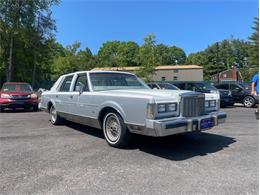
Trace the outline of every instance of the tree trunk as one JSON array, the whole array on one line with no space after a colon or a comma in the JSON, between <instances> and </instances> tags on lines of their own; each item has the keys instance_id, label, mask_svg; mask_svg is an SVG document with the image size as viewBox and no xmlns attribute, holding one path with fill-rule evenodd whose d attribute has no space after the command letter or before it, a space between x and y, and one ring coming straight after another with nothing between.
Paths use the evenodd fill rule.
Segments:
<instances>
[{"instance_id":1,"label":"tree trunk","mask_svg":"<svg viewBox=\"0 0 260 195\"><path fill-rule=\"evenodd\" d=\"M38 37L37 35L35 38L35 46L33 54L33 62L34 60L33 65L33 69L32 82L32 86L34 89L35 85L36 69L37 58L36 54L38 53L36 53L38 48L38 40L39 42ZM36 32L39 33L39 26L40 18L38 15L37 20L37 27Z\"/></svg>"},{"instance_id":2,"label":"tree trunk","mask_svg":"<svg viewBox=\"0 0 260 195\"><path fill-rule=\"evenodd\" d=\"M33 54L34 59L33 57L34 60L33 67L32 83L32 87L34 88L35 87L35 83L36 69L36 50L35 52L36 49L35 47Z\"/></svg>"},{"instance_id":3,"label":"tree trunk","mask_svg":"<svg viewBox=\"0 0 260 195\"><path fill-rule=\"evenodd\" d=\"M13 35L11 35L9 49L9 56L7 70L6 74L6 78L8 82L12 81L13 77L13 58L12 60L13 56Z\"/></svg>"}]
</instances>

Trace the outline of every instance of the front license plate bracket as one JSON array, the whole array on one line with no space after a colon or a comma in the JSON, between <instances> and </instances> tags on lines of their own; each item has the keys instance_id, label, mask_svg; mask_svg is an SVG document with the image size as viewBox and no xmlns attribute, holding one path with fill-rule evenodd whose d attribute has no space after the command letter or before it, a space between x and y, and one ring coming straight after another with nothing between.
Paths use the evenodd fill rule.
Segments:
<instances>
[{"instance_id":1,"label":"front license plate bracket","mask_svg":"<svg viewBox=\"0 0 260 195\"><path fill-rule=\"evenodd\" d=\"M206 119L202 119L200 122L200 130L203 130L208 129L214 126L214 122L213 118L208 118Z\"/></svg>"}]
</instances>

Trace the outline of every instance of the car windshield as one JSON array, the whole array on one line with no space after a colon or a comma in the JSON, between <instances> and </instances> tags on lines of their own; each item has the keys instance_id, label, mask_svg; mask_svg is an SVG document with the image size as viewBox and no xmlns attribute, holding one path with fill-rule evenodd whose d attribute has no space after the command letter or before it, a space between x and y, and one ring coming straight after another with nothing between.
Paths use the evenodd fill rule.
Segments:
<instances>
[{"instance_id":1,"label":"car windshield","mask_svg":"<svg viewBox=\"0 0 260 195\"><path fill-rule=\"evenodd\" d=\"M199 90L217 90L214 86L209 83L195 83L196 89Z\"/></svg>"},{"instance_id":2,"label":"car windshield","mask_svg":"<svg viewBox=\"0 0 260 195\"><path fill-rule=\"evenodd\" d=\"M30 85L25 83L23 84L19 84L7 83L9 84L4 84L1 90L1 91L6 92L31 92L33 91Z\"/></svg>"},{"instance_id":3,"label":"car windshield","mask_svg":"<svg viewBox=\"0 0 260 195\"><path fill-rule=\"evenodd\" d=\"M90 73L90 78L92 85L93 90L96 91L112 90L123 89L150 89L142 80L138 78L134 75L129 74L117 73Z\"/></svg>"}]
</instances>

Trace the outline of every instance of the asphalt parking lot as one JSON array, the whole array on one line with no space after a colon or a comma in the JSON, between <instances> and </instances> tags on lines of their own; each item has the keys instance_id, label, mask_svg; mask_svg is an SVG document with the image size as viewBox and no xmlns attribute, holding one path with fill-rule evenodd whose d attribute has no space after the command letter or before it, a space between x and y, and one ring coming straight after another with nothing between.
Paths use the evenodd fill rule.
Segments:
<instances>
[{"instance_id":1,"label":"asphalt parking lot","mask_svg":"<svg viewBox=\"0 0 260 195\"><path fill-rule=\"evenodd\" d=\"M131 146L126 149L117 149L107 146L101 131L81 125L70 123L64 126L51 126L47 113L43 112L8 112L0 114L0 158L1 162L0 173L0 194L69 194L73 193L82 194L258 194L258 163L259 159L258 142L259 138L258 127L258 122L254 117L254 110L241 107L222 109L228 113L228 122L222 125L204 133L185 134L163 138L152 138L140 136L136 136Z\"/></svg>"}]
</instances>

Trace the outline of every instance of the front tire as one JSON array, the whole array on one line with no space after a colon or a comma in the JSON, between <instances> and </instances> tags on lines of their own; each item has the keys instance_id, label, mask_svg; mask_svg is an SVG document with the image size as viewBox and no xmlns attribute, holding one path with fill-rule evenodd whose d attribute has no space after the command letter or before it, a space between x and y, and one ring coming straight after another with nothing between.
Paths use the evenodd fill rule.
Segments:
<instances>
[{"instance_id":1,"label":"front tire","mask_svg":"<svg viewBox=\"0 0 260 195\"><path fill-rule=\"evenodd\" d=\"M55 107L52 105L50 109L50 120L53 125L61 125L63 122L63 118L60 117L57 112Z\"/></svg>"},{"instance_id":2,"label":"front tire","mask_svg":"<svg viewBox=\"0 0 260 195\"><path fill-rule=\"evenodd\" d=\"M108 144L113 147L122 148L126 146L129 142L131 137L131 133L130 133L121 116L115 112L110 112L106 114L103 121L103 130L105 138Z\"/></svg>"},{"instance_id":3,"label":"front tire","mask_svg":"<svg viewBox=\"0 0 260 195\"><path fill-rule=\"evenodd\" d=\"M243 99L243 103L245 107L250 108L255 106L255 99L251 96L247 96Z\"/></svg>"}]
</instances>

